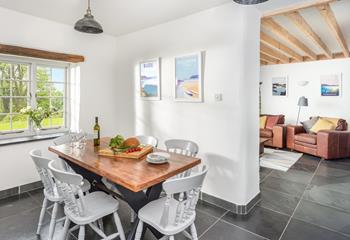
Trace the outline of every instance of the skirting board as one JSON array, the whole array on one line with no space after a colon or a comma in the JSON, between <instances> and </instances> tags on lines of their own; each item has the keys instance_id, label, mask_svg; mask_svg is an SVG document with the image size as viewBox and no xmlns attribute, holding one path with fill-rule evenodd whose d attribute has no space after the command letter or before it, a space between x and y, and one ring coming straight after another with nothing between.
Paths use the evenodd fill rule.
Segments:
<instances>
[{"instance_id":1,"label":"skirting board","mask_svg":"<svg viewBox=\"0 0 350 240\"><path fill-rule=\"evenodd\" d=\"M254 206L260 202L261 198L261 194L259 193L246 205L238 205L216 197L203 192L201 192L201 198L202 200L213 204L223 208L239 215L247 215Z\"/></svg>"},{"instance_id":2,"label":"skirting board","mask_svg":"<svg viewBox=\"0 0 350 240\"><path fill-rule=\"evenodd\" d=\"M3 199L9 197L15 196L20 194L26 192L37 189L42 188L43 186L41 181L36 181L38 182L35 182L23 185L8 189L0 191L0 199Z\"/></svg>"}]
</instances>

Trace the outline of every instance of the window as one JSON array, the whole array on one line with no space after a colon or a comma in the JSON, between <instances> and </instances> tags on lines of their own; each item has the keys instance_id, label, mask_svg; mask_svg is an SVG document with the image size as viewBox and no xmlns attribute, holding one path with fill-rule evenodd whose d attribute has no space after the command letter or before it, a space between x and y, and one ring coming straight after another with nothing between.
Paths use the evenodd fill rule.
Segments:
<instances>
[{"instance_id":1,"label":"window","mask_svg":"<svg viewBox=\"0 0 350 240\"><path fill-rule=\"evenodd\" d=\"M20 110L25 107L30 106L34 108L38 107L47 108L53 108L58 112L50 117L42 121L42 128L51 132L67 128L67 118L68 114L67 109L67 91L68 81L67 72L69 68L68 64L56 62L35 60L23 58L0 57L0 135L17 134L15 135L31 135L32 129L31 123L26 115L20 114Z\"/></svg>"}]
</instances>

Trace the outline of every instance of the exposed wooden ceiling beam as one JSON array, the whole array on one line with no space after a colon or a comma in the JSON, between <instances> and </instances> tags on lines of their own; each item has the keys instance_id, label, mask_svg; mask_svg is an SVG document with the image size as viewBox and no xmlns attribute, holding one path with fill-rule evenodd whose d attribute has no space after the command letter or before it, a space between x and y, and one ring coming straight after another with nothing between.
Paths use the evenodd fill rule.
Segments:
<instances>
[{"instance_id":1,"label":"exposed wooden ceiling beam","mask_svg":"<svg viewBox=\"0 0 350 240\"><path fill-rule=\"evenodd\" d=\"M263 43L260 43L260 52L261 52L269 56L279 60L282 63L289 63L290 61L290 59L285 55L272 48L267 45Z\"/></svg>"},{"instance_id":2,"label":"exposed wooden ceiling beam","mask_svg":"<svg viewBox=\"0 0 350 240\"><path fill-rule=\"evenodd\" d=\"M318 35L306 21L300 14L301 13L294 11L296 12L289 13L285 15L293 22L293 23L296 27L310 38L325 54L328 58L332 58L332 54L328 47L327 46Z\"/></svg>"},{"instance_id":3,"label":"exposed wooden ceiling beam","mask_svg":"<svg viewBox=\"0 0 350 240\"><path fill-rule=\"evenodd\" d=\"M268 62L264 61L265 60L260 60L260 64L263 65L268 65Z\"/></svg>"},{"instance_id":4,"label":"exposed wooden ceiling beam","mask_svg":"<svg viewBox=\"0 0 350 240\"><path fill-rule=\"evenodd\" d=\"M325 4L318 7L321 14L327 23L330 29L337 40L342 49L343 52L346 57L350 57L349 49L347 43L347 42L336 19L334 14L329 4Z\"/></svg>"},{"instance_id":5,"label":"exposed wooden ceiling beam","mask_svg":"<svg viewBox=\"0 0 350 240\"><path fill-rule=\"evenodd\" d=\"M315 53L311 50L303 43L291 34L284 28L276 22L271 18L267 18L269 19L266 19L262 22L263 26L267 28L275 34L281 38L282 38L297 48L301 50L308 56L313 60L317 60L317 57Z\"/></svg>"},{"instance_id":6,"label":"exposed wooden ceiling beam","mask_svg":"<svg viewBox=\"0 0 350 240\"><path fill-rule=\"evenodd\" d=\"M279 62L280 61L276 59L265 54L261 52L260 55L260 60L262 60L268 63L273 64L278 64Z\"/></svg>"},{"instance_id":7,"label":"exposed wooden ceiling beam","mask_svg":"<svg viewBox=\"0 0 350 240\"><path fill-rule=\"evenodd\" d=\"M274 38L263 32L261 32L260 39L262 42L271 46L278 49L291 57L295 60L298 61L303 61L303 57L290 48L276 40Z\"/></svg>"},{"instance_id":8,"label":"exposed wooden ceiling beam","mask_svg":"<svg viewBox=\"0 0 350 240\"><path fill-rule=\"evenodd\" d=\"M84 56L76 55L72 54L60 53L47 51L35 49L16 46L0 44L0 54L6 54L20 56L36 58L52 60L69 62L76 63L80 62L84 62Z\"/></svg>"},{"instance_id":9,"label":"exposed wooden ceiling beam","mask_svg":"<svg viewBox=\"0 0 350 240\"><path fill-rule=\"evenodd\" d=\"M300 10L312 7L316 7L321 5L337 1L339 0L315 0L314 2L304 3L293 5L289 7L285 8L283 8L267 12L264 14L263 14L262 18L267 18L278 15Z\"/></svg>"}]
</instances>

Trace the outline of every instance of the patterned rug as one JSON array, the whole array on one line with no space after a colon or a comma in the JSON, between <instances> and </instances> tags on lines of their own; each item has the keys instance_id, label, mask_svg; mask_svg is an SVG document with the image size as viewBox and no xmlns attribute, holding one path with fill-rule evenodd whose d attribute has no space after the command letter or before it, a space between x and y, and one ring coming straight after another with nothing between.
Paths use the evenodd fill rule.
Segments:
<instances>
[{"instance_id":1,"label":"patterned rug","mask_svg":"<svg viewBox=\"0 0 350 240\"><path fill-rule=\"evenodd\" d=\"M273 149L269 148L265 148L263 156L260 159L260 166L285 172L289 170L289 168L293 166L303 155L302 153L298 153L292 152Z\"/></svg>"}]
</instances>

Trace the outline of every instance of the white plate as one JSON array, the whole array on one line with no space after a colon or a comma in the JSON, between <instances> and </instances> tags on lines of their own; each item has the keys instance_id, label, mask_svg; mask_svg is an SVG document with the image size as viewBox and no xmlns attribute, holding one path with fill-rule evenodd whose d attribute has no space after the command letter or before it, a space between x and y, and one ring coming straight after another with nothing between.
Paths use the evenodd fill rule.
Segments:
<instances>
[{"instance_id":1,"label":"white plate","mask_svg":"<svg viewBox=\"0 0 350 240\"><path fill-rule=\"evenodd\" d=\"M167 163L170 157L170 155L168 153L164 152L154 152L156 153L151 153L147 155L146 161L153 164L162 164Z\"/></svg>"}]
</instances>

